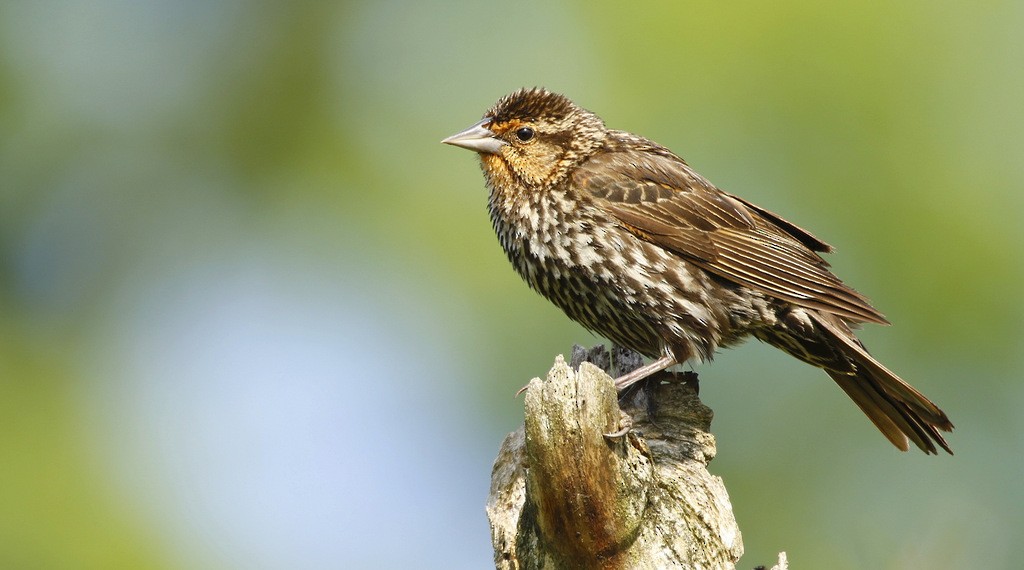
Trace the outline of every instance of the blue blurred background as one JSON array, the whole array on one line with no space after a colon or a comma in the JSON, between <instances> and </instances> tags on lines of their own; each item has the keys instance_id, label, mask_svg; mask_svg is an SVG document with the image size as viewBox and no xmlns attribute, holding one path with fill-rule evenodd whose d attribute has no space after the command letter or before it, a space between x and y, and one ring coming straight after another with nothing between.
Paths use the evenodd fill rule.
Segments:
<instances>
[{"instance_id":1,"label":"blue blurred background","mask_svg":"<svg viewBox=\"0 0 1024 570\"><path fill-rule=\"evenodd\" d=\"M475 122L498 97L521 86L542 85L567 94L615 127L642 133L672 148L721 187L781 213L837 246L836 272L871 297L896 326L863 331L875 354L944 407L959 428L950 438L955 458L897 453L825 375L755 341L700 368L703 398L715 411L720 455L711 465L730 490L747 549L741 568L771 562L782 549L802 568L1012 568L1021 564L1024 509L1024 4L1019 2L655 3L637 9L618 2L518 3L47 0L4 3L0 17L0 568L487 568L491 554L484 509L491 464L503 435L521 423L521 402L511 394L574 344L599 342L523 285L508 265L488 224L485 189L474 157L437 141Z\"/></svg>"}]
</instances>

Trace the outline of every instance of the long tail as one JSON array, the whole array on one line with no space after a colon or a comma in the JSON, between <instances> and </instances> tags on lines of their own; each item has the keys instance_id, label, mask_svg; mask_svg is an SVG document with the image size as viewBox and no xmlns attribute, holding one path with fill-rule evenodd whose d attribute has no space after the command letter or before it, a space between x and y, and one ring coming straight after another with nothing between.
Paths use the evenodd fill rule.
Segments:
<instances>
[{"instance_id":1,"label":"long tail","mask_svg":"<svg viewBox=\"0 0 1024 570\"><path fill-rule=\"evenodd\" d=\"M845 322L833 315L813 310L805 310L813 325L813 332L799 326L803 334L791 335L781 343L779 338L765 340L825 370L829 375L849 396L893 445L904 451L909 450L909 441L928 454L937 454L937 445L952 455L951 450L939 431L950 432L954 426L940 408L921 393L888 369L870 355ZM800 345L797 354L793 341ZM821 358L829 353L827 360Z\"/></svg>"}]
</instances>

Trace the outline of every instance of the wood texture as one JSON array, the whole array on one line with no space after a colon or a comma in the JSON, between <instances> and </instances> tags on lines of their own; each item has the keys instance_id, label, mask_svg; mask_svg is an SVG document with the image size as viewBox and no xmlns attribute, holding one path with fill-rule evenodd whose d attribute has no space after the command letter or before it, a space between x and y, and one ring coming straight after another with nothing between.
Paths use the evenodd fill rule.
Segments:
<instances>
[{"instance_id":1,"label":"wood texture","mask_svg":"<svg viewBox=\"0 0 1024 570\"><path fill-rule=\"evenodd\" d=\"M695 374L663 374L626 398L621 411L612 378L596 365L584 361L576 371L560 355L545 380L533 379L525 390L526 425L506 438L494 465L488 509L497 569L653 568L733 569L743 550L741 537L723 481L707 471L707 464L716 455L715 442L709 431L712 411L699 402ZM618 373L634 364L617 352L615 368L607 351L577 349L574 360L595 360ZM608 437L625 426L632 427L624 436Z\"/></svg>"}]
</instances>

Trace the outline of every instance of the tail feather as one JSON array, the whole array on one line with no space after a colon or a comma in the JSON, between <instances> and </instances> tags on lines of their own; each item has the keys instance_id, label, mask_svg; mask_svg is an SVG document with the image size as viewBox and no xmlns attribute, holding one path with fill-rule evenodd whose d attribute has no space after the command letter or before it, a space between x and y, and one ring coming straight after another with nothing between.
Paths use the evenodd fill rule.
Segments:
<instances>
[{"instance_id":1,"label":"tail feather","mask_svg":"<svg viewBox=\"0 0 1024 570\"><path fill-rule=\"evenodd\" d=\"M908 440L913 441L916 446L926 453L933 454L937 453L935 443L951 454L951 449L933 424L918 414L902 401L894 398L871 376L861 375L852 376L827 370L829 375L850 397L890 442L903 451L907 451L909 447Z\"/></svg>"},{"instance_id":2,"label":"tail feather","mask_svg":"<svg viewBox=\"0 0 1024 570\"><path fill-rule=\"evenodd\" d=\"M826 336L830 345L848 360L846 371L853 363L854 373L825 368L830 377L847 393L890 442L905 452L909 447L908 439L926 453L937 453L936 444L952 455L951 450L939 431L951 431L954 427L944 412L926 397L886 368L871 356L844 323L834 316L813 311L807 311L818 330Z\"/></svg>"}]
</instances>

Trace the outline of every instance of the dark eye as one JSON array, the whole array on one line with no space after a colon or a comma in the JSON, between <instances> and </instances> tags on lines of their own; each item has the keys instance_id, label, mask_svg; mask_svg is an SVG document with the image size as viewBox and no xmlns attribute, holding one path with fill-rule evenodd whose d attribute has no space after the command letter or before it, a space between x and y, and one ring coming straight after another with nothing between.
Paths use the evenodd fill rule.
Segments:
<instances>
[{"instance_id":1,"label":"dark eye","mask_svg":"<svg viewBox=\"0 0 1024 570\"><path fill-rule=\"evenodd\" d=\"M518 139L523 142L527 142L533 139L535 133L533 129L529 127L523 127L516 130L515 134Z\"/></svg>"}]
</instances>

